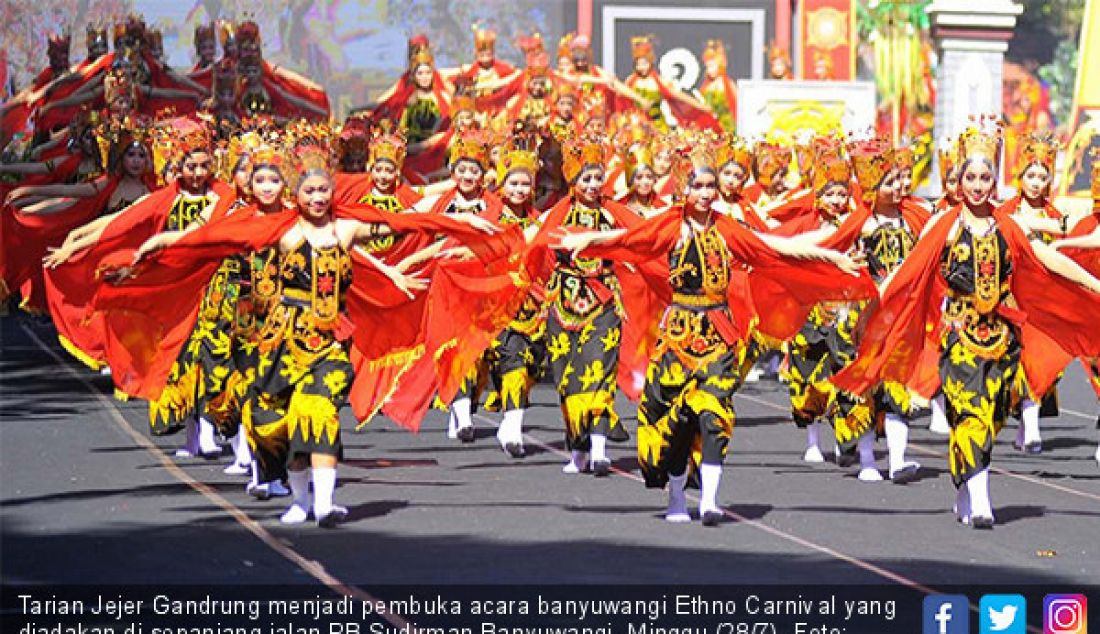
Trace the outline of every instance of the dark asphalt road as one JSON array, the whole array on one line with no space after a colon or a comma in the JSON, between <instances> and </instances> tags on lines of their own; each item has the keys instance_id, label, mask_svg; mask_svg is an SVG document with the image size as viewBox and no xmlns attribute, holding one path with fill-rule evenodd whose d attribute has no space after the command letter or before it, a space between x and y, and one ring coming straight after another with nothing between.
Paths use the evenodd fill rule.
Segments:
<instances>
[{"instance_id":1,"label":"dark asphalt road","mask_svg":"<svg viewBox=\"0 0 1100 634\"><path fill-rule=\"evenodd\" d=\"M149 438L144 403L113 401L107 380L66 359L47 324L22 316L0 318L0 555L4 583L279 583L414 584L418 583L901 584L943 585L985 583L1053 585L1096 583L1100 566L1100 468L1094 460L1097 402L1078 365L1070 368L1061 386L1063 415L1042 425L1047 449L1041 456L1023 456L1011 448L1014 426L1000 434L991 488L999 525L991 532L968 531L952 519L953 490L946 472L946 440L926 431L927 418L914 424L912 457L924 463L923 478L906 486L861 483L852 469L801 463L804 436L789 423L783 387L771 382L747 387L737 399L738 420L719 498L730 521L715 529L664 522L664 493L642 487L630 444L611 446L617 472L608 479L563 475L562 430L552 391L539 385L527 421L529 457L515 461L503 455L493 436L494 413L480 418L478 442L467 447L445 438L445 416L435 411L416 436L381 420L354 434L350 417L346 421L346 464L341 466L337 501L351 508L351 521L332 531L279 525L284 500L260 502L244 494L244 479L221 474L225 463L171 458L181 437ZM633 405L623 402L620 410L633 431ZM880 464L885 465L885 446L879 443Z\"/></svg>"}]
</instances>

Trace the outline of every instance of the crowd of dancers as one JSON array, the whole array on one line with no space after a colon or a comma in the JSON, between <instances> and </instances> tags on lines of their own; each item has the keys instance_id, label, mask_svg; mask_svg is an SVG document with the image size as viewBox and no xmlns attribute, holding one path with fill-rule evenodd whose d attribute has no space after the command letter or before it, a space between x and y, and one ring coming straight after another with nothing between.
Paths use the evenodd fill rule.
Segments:
<instances>
[{"instance_id":1,"label":"crowd of dancers","mask_svg":"<svg viewBox=\"0 0 1100 634\"><path fill-rule=\"evenodd\" d=\"M307 79L264 61L256 23L206 25L195 30L197 65L186 73L168 68L157 33L132 16L114 27L114 50L109 52L106 29L89 28L87 60L70 66L68 36L50 38L50 67L0 109L3 125L0 295L26 310L50 315L62 346L91 368L113 376L117 397L146 399L152 434L186 433L179 456L220 455L219 435L230 440L235 459L225 472L248 476L251 494L292 499L280 521L332 527L347 515L333 498L342 451L340 411L349 404L361 426L382 414L414 432L433 404L449 410L448 436L473 443L475 408L502 412L497 438L508 457L525 456L523 422L533 385L545 377L559 394L569 474L609 475L608 441L631 440L614 402L618 391L639 402L634 440L646 486L668 489L667 521L690 522L684 487L694 478L701 490L698 516L706 526L719 523L718 488L735 421L734 394L764 368L788 384L793 423L806 434L805 462L823 462L822 432L832 429L838 465L858 464L859 481L883 481L873 449L885 437L888 480L910 482L921 467L906 457L910 424L919 408L931 407L933 430L947 435L957 519L977 529L995 524L988 482L995 437L1011 415L1020 418L1016 444L1022 452L1041 453L1040 417L1058 415L1056 383L1067 364L1080 358L1100 396L1100 157L1093 162L1092 211L1067 215L1050 200L1057 142L1036 133L1020 140L1014 198L997 195L1003 133L995 121L981 117L937 153L943 197L933 202L913 194L914 149L869 136L736 137L736 95L720 41L706 43L704 86L688 95L655 75L652 41L633 37L634 73L623 82L594 64L584 36L563 37L554 68L539 35L521 38L523 70L495 59L493 32L475 29L476 61L456 69L436 69L427 37L409 40L407 72L374 103L333 124L325 91ZM771 52L773 77L787 76L790 64L780 50Z\"/></svg>"}]
</instances>

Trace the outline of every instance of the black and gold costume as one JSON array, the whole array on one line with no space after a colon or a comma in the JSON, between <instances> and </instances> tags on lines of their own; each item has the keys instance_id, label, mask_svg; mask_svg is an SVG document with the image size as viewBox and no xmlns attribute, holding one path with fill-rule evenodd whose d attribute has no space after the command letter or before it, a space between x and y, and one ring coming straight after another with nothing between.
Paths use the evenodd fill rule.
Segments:
<instances>
[{"instance_id":1,"label":"black and gold costume","mask_svg":"<svg viewBox=\"0 0 1100 634\"><path fill-rule=\"evenodd\" d=\"M235 290L230 290L229 274L223 265L208 286L202 301L194 329L172 366L168 380L158 400L149 404L150 425L153 435L171 434L182 428L188 419L201 414L206 402L207 386L210 381L222 381L225 377L207 376L229 356L230 342L225 330L223 305L231 294L235 297ZM192 196L182 192L174 201L164 228L165 231L182 231L198 219L212 201L209 196ZM233 308L228 313L231 322Z\"/></svg>"},{"instance_id":2,"label":"black and gold costume","mask_svg":"<svg viewBox=\"0 0 1100 634\"><path fill-rule=\"evenodd\" d=\"M407 142L410 145L424 141L437 132L437 128L442 118L440 107L433 98L424 97L407 104L402 114L400 127L405 130Z\"/></svg>"},{"instance_id":3,"label":"black and gold costume","mask_svg":"<svg viewBox=\"0 0 1100 634\"><path fill-rule=\"evenodd\" d=\"M575 256L569 252L557 251L555 268L547 286L548 319L546 333L546 347L553 378L557 386L566 427L567 449L586 451L590 448L590 433L609 435L621 425L614 406L623 310L619 283L609 261ZM592 209L575 201L561 225L592 230L607 230L613 228L611 219L599 208Z\"/></svg>"},{"instance_id":4,"label":"black and gold costume","mask_svg":"<svg viewBox=\"0 0 1100 634\"><path fill-rule=\"evenodd\" d=\"M339 430L339 410L347 401L353 376L353 369L345 349L334 333L343 308L344 295L351 282L351 259L341 246L315 248L304 238L295 249L281 255L279 263L278 297L260 331L254 382L250 385L248 397L242 411L242 421L260 471L260 481L269 481L283 477L289 460L298 454L323 453L342 458L343 449Z\"/></svg>"},{"instance_id":5,"label":"black and gold costume","mask_svg":"<svg viewBox=\"0 0 1100 634\"><path fill-rule=\"evenodd\" d=\"M662 488L670 475L683 475L689 463L722 464L735 421L732 398L741 381L739 369L747 350L744 342L735 336L727 298L731 269L731 256L723 238L717 228L711 225L698 231L694 227L670 254L670 280L673 291L673 302L663 316L655 356L647 370L646 383L638 412L638 458L647 487Z\"/></svg>"},{"instance_id":6,"label":"black and gold costume","mask_svg":"<svg viewBox=\"0 0 1100 634\"><path fill-rule=\"evenodd\" d=\"M1016 327L999 313L999 307L1015 305L1009 287L1012 265L1006 241L995 227L984 235L976 235L964 226L941 255L941 270L948 284L947 303L943 318L947 329L940 361L940 372L943 393L946 398L946 413L951 430L949 463L954 482L958 487L976 472L989 466L995 437L1003 426L1020 357L1020 346Z\"/></svg>"}]
</instances>

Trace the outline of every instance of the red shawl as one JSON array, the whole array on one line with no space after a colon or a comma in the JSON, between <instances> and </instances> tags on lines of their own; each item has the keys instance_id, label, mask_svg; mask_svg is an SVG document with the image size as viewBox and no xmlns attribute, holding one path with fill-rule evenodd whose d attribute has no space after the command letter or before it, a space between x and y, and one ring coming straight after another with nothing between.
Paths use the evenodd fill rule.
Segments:
<instances>
[{"instance_id":1,"label":"red shawl","mask_svg":"<svg viewBox=\"0 0 1100 634\"><path fill-rule=\"evenodd\" d=\"M101 284L95 297L95 309L103 312L110 336L107 355L117 385L126 392L152 401L159 396L172 365L192 330L206 285L223 260L231 255L258 250L276 243L297 220L297 213L286 213L260 216L250 207L212 221L150 258L133 277L118 285ZM336 208L336 216L386 224L396 232L443 232L463 240L481 257L493 258L506 248L499 237L490 237L452 219L422 214L394 214L380 211L368 206L350 206ZM376 276L357 274L364 269L362 259L353 257L356 273L347 305L352 324L359 326L361 312L374 298ZM132 250L116 251L103 265L107 268L128 263L132 257ZM355 344L362 349L369 346L377 332L355 332ZM390 297L383 295L376 303L386 305ZM173 302L165 302L165 297L178 298ZM353 398L358 386L353 384Z\"/></svg>"},{"instance_id":2,"label":"red shawl","mask_svg":"<svg viewBox=\"0 0 1100 634\"><path fill-rule=\"evenodd\" d=\"M730 341L747 338L755 321L760 332L775 338L786 339L795 335L804 323L810 310L820 301L867 299L877 294L874 284L866 273L857 279L842 274L832 264L794 259L781 255L731 218L715 213L714 218L735 262L731 269L737 271L736 262L750 266L746 277L733 276L726 297L733 319L729 324L715 323ZM681 205L636 227L611 243L587 249L586 254L636 263L654 293L624 297L630 318L624 325L623 342L627 341L627 324L639 334L630 338L641 346L640 354L630 355L637 363L648 363L655 345L659 319L672 298L672 290L669 284L668 256L680 240L684 211ZM630 371L644 371L644 365L635 365ZM627 362L625 354L619 363Z\"/></svg>"},{"instance_id":3,"label":"red shawl","mask_svg":"<svg viewBox=\"0 0 1100 634\"><path fill-rule=\"evenodd\" d=\"M163 231L172 203L180 193L178 183L156 191L124 211L107 226L97 243L59 267L45 270L47 302L59 333L66 337L73 347L88 358L101 360L109 340L106 333L98 327L91 313L92 300L101 284L99 273L101 265L119 249L130 253L151 236ZM221 217L235 200L234 190L220 181L212 181L211 189L219 196L211 219ZM163 295L157 299L166 304Z\"/></svg>"},{"instance_id":4,"label":"red shawl","mask_svg":"<svg viewBox=\"0 0 1100 634\"><path fill-rule=\"evenodd\" d=\"M525 73L521 73L506 84L489 94L477 96L476 104L479 111L494 115L504 109L508 102L525 88L526 78ZM503 79L515 73L516 69L511 64L495 58L493 64L493 70L499 79ZM474 85L480 71L480 65L475 63L457 75Z\"/></svg>"},{"instance_id":5,"label":"red shawl","mask_svg":"<svg viewBox=\"0 0 1100 634\"><path fill-rule=\"evenodd\" d=\"M389 119L395 122L400 122L409 100L416 90L410 71L406 71L399 79L392 94L382 102L377 105L373 111L374 118L378 120ZM437 70L433 70L432 92L439 107L441 118L437 130L445 130L451 127L451 102L445 91L446 83Z\"/></svg>"},{"instance_id":6,"label":"red shawl","mask_svg":"<svg viewBox=\"0 0 1100 634\"><path fill-rule=\"evenodd\" d=\"M999 210L1007 215L1015 214L1019 209L1023 201L1023 194L1018 194L1007 201L1000 206ZM1049 197L1043 207L1043 211L1047 218L1058 220L1064 216L1053 204Z\"/></svg>"},{"instance_id":7,"label":"red shawl","mask_svg":"<svg viewBox=\"0 0 1100 634\"><path fill-rule=\"evenodd\" d=\"M677 94L659 74L652 72L650 76L655 80L661 99L667 104L673 115L681 127L692 126L701 129L709 129L720 133L722 129L714 114L708 109L702 109L684 100L682 96ZM617 96L616 101L616 112L621 112L636 108L637 104L625 97ZM624 83L633 90L641 78L636 73L632 73Z\"/></svg>"},{"instance_id":8,"label":"red shawl","mask_svg":"<svg viewBox=\"0 0 1100 634\"><path fill-rule=\"evenodd\" d=\"M877 306L869 313L856 360L832 380L838 387L857 394L865 393L885 380L897 381L918 390L937 383L927 375L938 374L938 368L930 361L938 351L927 349L939 343L926 336L939 328L941 307L947 286L940 272L940 258L960 213L959 205L938 218L897 271ZM1036 256L1023 232L1010 217L999 210L995 213L999 228L1008 245L1014 269L1010 287L1021 312L1012 319L1020 329L1023 366L1032 388L1038 393L1045 393L1072 356L1094 356L1100 353L1100 338L1095 337L1095 315L1100 314L1100 296L1085 292L1076 284L1049 272Z\"/></svg>"},{"instance_id":9,"label":"red shawl","mask_svg":"<svg viewBox=\"0 0 1100 634\"><path fill-rule=\"evenodd\" d=\"M712 79L704 79L699 89L700 94L706 94L707 90L712 83L719 81L722 83L722 91L731 119L736 123L737 113L737 95L735 86L732 80L723 73L720 77ZM733 132L732 129L726 132Z\"/></svg>"}]
</instances>

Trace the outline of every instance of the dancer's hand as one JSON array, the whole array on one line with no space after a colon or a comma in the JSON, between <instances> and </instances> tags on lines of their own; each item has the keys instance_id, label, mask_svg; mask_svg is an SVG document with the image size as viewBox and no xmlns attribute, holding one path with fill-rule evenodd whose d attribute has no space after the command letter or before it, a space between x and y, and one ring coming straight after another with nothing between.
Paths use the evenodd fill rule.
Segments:
<instances>
[{"instance_id":1,"label":"dancer's hand","mask_svg":"<svg viewBox=\"0 0 1100 634\"><path fill-rule=\"evenodd\" d=\"M142 244L134 254L132 264L135 266L151 255L164 249L168 244L163 235L159 234L151 237Z\"/></svg>"},{"instance_id":2,"label":"dancer's hand","mask_svg":"<svg viewBox=\"0 0 1100 634\"><path fill-rule=\"evenodd\" d=\"M466 247L460 247L453 247L442 250L437 256L439 258L454 259L460 261L472 261L476 257L472 250Z\"/></svg>"},{"instance_id":3,"label":"dancer's hand","mask_svg":"<svg viewBox=\"0 0 1100 634\"><path fill-rule=\"evenodd\" d=\"M831 259L836 266L846 273L853 276L858 277L867 264L865 255L861 251L857 251L847 254L833 251L834 255Z\"/></svg>"},{"instance_id":4,"label":"dancer's hand","mask_svg":"<svg viewBox=\"0 0 1100 634\"><path fill-rule=\"evenodd\" d=\"M57 267L68 261L74 254L74 252L70 244L66 243L59 247L52 247L48 248L48 253L43 259L43 267L52 269Z\"/></svg>"},{"instance_id":5,"label":"dancer's hand","mask_svg":"<svg viewBox=\"0 0 1100 634\"><path fill-rule=\"evenodd\" d=\"M500 228L490 221L482 217L472 213L461 213L451 216L456 220L465 224L476 230L489 235L493 235L499 232Z\"/></svg>"},{"instance_id":6,"label":"dancer's hand","mask_svg":"<svg viewBox=\"0 0 1100 634\"><path fill-rule=\"evenodd\" d=\"M573 256L577 257L579 253L589 247L593 241L595 233L591 232L571 232L560 228L550 232L550 243L553 248L572 252Z\"/></svg>"}]
</instances>

